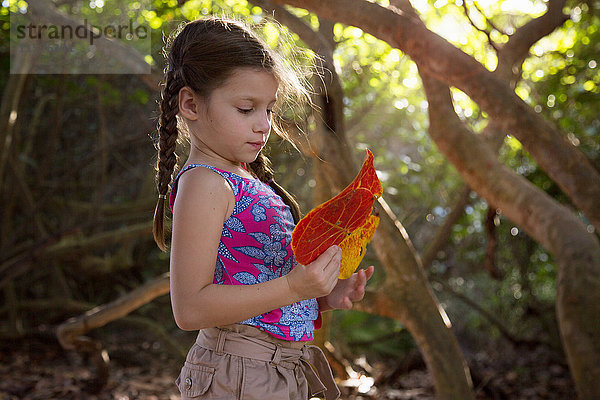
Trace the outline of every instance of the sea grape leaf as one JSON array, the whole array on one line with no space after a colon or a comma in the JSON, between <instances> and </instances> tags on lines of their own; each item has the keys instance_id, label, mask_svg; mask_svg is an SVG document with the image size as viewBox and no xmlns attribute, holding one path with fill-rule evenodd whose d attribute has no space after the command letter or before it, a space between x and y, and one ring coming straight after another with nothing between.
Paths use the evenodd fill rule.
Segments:
<instances>
[{"instance_id":1,"label":"sea grape leaf","mask_svg":"<svg viewBox=\"0 0 600 400\"><path fill-rule=\"evenodd\" d=\"M340 271L340 277L344 276L349 277L359 265L365 252L366 244L371 240L379 221L379 217L371 216L374 200L382 195L383 190L373 165L373 153L367 149L362 167L355 179L343 190L338 195L310 211L304 218L299 221L292 234L291 246L297 261L301 264L305 265L313 261L324 251L332 245L342 246L342 267Z\"/></svg>"},{"instance_id":2,"label":"sea grape leaf","mask_svg":"<svg viewBox=\"0 0 600 400\"><path fill-rule=\"evenodd\" d=\"M345 239L339 245L342 250L343 257L341 261L341 266L339 274L339 279L347 279L356 271L366 252L367 243L372 239L380 220L379 216L373 215L369 215L366 222Z\"/></svg>"}]
</instances>

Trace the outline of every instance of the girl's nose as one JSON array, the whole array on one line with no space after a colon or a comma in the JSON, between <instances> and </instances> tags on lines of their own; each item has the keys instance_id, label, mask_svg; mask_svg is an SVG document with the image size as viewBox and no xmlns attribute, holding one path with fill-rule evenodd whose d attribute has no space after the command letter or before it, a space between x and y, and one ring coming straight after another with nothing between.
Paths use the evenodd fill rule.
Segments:
<instances>
[{"instance_id":1,"label":"girl's nose","mask_svg":"<svg viewBox=\"0 0 600 400\"><path fill-rule=\"evenodd\" d=\"M264 112L258 117L254 124L254 131L256 132L265 133L270 131L271 123L271 114L268 112Z\"/></svg>"}]
</instances>

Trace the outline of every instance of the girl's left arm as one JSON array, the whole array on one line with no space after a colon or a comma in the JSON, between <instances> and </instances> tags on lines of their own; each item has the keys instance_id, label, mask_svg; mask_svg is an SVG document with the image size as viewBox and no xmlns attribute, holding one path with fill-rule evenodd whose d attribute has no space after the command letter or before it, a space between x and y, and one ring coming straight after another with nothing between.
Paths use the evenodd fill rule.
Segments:
<instances>
[{"instance_id":1,"label":"girl's left arm","mask_svg":"<svg viewBox=\"0 0 600 400\"><path fill-rule=\"evenodd\" d=\"M353 303L363 299L365 292L365 286L367 282L373 274L374 270L374 266L371 266L365 270L362 269L355 273L348 279L339 279L338 282L332 292L328 295L317 299L319 305L320 311L325 311L335 309L352 309Z\"/></svg>"}]
</instances>

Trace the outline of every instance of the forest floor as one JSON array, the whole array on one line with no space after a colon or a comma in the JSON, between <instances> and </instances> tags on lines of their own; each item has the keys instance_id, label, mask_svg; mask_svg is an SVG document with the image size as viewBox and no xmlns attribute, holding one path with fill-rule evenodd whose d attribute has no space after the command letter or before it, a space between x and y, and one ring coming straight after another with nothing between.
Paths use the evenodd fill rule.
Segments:
<instances>
[{"instance_id":1,"label":"forest floor","mask_svg":"<svg viewBox=\"0 0 600 400\"><path fill-rule=\"evenodd\" d=\"M93 376L93 370L83 358L72 352L65 352L56 341L50 339L30 338L26 340L0 340L0 400L136 400L180 400L179 393L174 383L180 368L180 360L168 353L158 342L118 334L103 340L111 359L109 382L100 393L92 394L86 391L87 384ZM554 354L542 348L529 349L496 348L491 352L476 354L470 360L477 400L498 400L502 399L519 400L555 399L566 400L576 398L573 384L566 367ZM421 362L414 363L407 369L407 362L400 360L380 360L372 363L371 376L363 370L363 374L340 384L344 399L353 400L363 399L402 400L434 400L432 381Z\"/></svg>"}]
</instances>

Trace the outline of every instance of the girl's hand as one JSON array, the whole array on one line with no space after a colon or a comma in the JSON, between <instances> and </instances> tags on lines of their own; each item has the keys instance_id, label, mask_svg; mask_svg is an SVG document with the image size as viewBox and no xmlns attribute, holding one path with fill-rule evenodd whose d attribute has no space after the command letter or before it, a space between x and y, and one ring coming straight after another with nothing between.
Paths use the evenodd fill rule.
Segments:
<instances>
[{"instance_id":1,"label":"girl's hand","mask_svg":"<svg viewBox=\"0 0 600 400\"><path fill-rule=\"evenodd\" d=\"M300 264L296 265L289 274L285 275L287 282L292 293L301 300L316 298L328 295L336 285L338 278L342 254L342 250L337 246L333 245L320 255L317 259L305 266Z\"/></svg>"},{"instance_id":2,"label":"girl's hand","mask_svg":"<svg viewBox=\"0 0 600 400\"><path fill-rule=\"evenodd\" d=\"M324 311L328 309L351 309L354 302L360 301L364 296L366 282L370 279L374 272L374 266L370 266L367 270L362 269L355 273L348 279L339 279L333 290L326 296L319 299L321 311Z\"/></svg>"}]
</instances>

